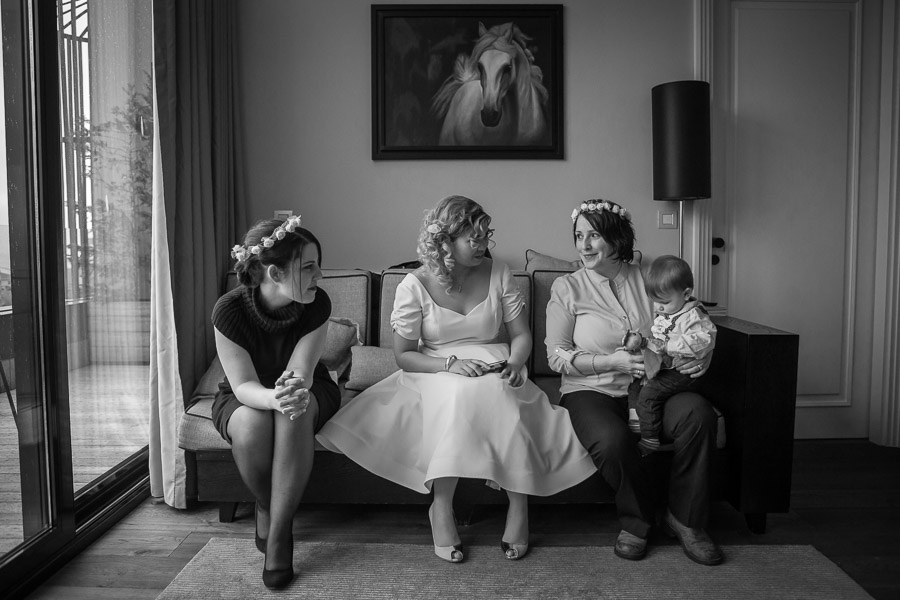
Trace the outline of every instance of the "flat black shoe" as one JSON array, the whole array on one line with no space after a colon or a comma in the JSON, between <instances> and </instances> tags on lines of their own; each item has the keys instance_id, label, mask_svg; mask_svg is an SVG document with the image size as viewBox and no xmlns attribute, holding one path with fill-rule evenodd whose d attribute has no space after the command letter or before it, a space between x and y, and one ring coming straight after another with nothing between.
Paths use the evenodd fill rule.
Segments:
<instances>
[{"instance_id":1,"label":"flat black shoe","mask_svg":"<svg viewBox=\"0 0 900 600\"><path fill-rule=\"evenodd\" d=\"M284 569L277 569L269 570L264 568L262 577L264 585L268 588L279 589L288 586L295 576L292 566Z\"/></svg>"},{"instance_id":2,"label":"flat black shoe","mask_svg":"<svg viewBox=\"0 0 900 600\"><path fill-rule=\"evenodd\" d=\"M255 506L255 544L257 548L261 553L265 554L266 551L267 539L261 538L258 532L258 502Z\"/></svg>"}]
</instances>

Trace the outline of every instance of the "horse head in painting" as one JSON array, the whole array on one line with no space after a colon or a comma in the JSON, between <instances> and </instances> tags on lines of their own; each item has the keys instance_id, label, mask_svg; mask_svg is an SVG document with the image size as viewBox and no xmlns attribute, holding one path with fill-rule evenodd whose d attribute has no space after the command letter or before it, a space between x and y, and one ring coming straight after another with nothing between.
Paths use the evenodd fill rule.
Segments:
<instances>
[{"instance_id":1,"label":"horse head in painting","mask_svg":"<svg viewBox=\"0 0 900 600\"><path fill-rule=\"evenodd\" d=\"M548 93L542 82L542 74L527 46L528 37L512 22L487 28L479 22L479 36L470 55L461 54L457 57L453 74L446 79L432 100L432 113L443 120L439 141L440 145L527 145L544 142L547 134L547 120L545 115Z\"/></svg>"}]
</instances>

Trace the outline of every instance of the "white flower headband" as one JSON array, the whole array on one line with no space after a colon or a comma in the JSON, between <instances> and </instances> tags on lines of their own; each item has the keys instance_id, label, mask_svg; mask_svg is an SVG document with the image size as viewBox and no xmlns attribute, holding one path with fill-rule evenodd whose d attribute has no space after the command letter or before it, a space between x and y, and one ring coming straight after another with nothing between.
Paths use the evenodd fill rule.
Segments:
<instances>
[{"instance_id":1,"label":"white flower headband","mask_svg":"<svg viewBox=\"0 0 900 600\"><path fill-rule=\"evenodd\" d=\"M431 234L434 235L439 234L442 230L440 226L436 223L431 223L426 227L426 231Z\"/></svg>"},{"instance_id":2,"label":"white flower headband","mask_svg":"<svg viewBox=\"0 0 900 600\"><path fill-rule=\"evenodd\" d=\"M580 214L586 212L597 212L608 211L613 213L630 222L631 218L630 214L622 207L613 204L604 200L597 202L594 201L582 203L579 208L575 208L570 216L574 223Z\"/></svg>"},{"instance_id":3,"label":"white flower headband","mask_svg":"<svg viewBox=\"0 0 900 600\"><path fill-rule=\"evenodd\" d=\"M246 260L252 255L258 255L265 248L270 248L274 246L275 242L284 238L287 233L292 233L301 227L301 215L295 215L287 218L284 223L276 228L271 235L262 238L259 244L248 247L241 245L236 245L232 248L231 257L240 262Z\"/></svg>"}]
</instances>

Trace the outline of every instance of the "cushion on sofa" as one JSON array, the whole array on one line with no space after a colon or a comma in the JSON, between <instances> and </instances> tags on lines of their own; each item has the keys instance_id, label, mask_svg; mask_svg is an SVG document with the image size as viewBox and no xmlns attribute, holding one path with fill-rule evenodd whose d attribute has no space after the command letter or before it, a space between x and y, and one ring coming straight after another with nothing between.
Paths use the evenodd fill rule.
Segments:
<instances>
[{"instance_id":1,"label":"cushion on sofa","mask_svg":"<svg viewBox=\"0 0 900 600\"><path fill-rule=\"evenodd\" d=\"M332 306L331 316L338 319L348 319L358 325L362 344L371 343L371 334L370 327L372 300L373 274L368 271L358 270L324 269L323 278L317 283L329 296Z\"/></svg>"},{"instance_id":2,"label":"cushion on sofa","mask_svg":"<svg viewBox=\"0 0 900 600\"><path fill-rule=\"evenodd\" d=\"M333 317L329 319L325 346L321 357L321 361L329 371L335 373L338 378L345 372L351 361L351 347L362 344L359 324L351 319L338 317Z\"/></svg>"},{"instance_id":3,"label":"cushion on sofa","mask_svg":"<svg viewBox=\"0 0 900 600\"><path fill-rule=\"evenodd\" d=\"M214 426L211 417L211 409L214 399L213 397L203 397L193 404L181 415L178 426L178 447L188 450L230 450L231 446L223 439Z\"/></svg>"},{"instance_id":4,"label":"cushion on sofa","mask_svg":"<svg viewBox=\"0 0 900 600\"><path fill-rule=\"evenodd\" d=\"M351 350L352 357L349 378L345 385L345 389L359 393L364 390L399 370L392 349L372 346L353 346Z\"/></svg>"},{"instance_id":5,"label":"cushion on sofa","mask_svg":"<svg viewBox=\"0 0 900 600\"><path fill-rule=\"evenodd\" d=\"M583 267L580 259L571 260L559 258L544 254L528 248L526 251L526 271L531 274L536 270L548 270L573 271ZM642 262L642 253L638 250L634 250L634 262L640 265Z\"/></svg>"},{"instance_id":6,"label":"cushion on sofa","mask_svg":"<svg viewBox=\"0 0 900 600\"><path fill-rule=\"evenodd\" d=\"M532 273L536 270L549 270L572 271L576 270L582 266L581 260L569 260L558 258L541 253L531 249L526 249L526 265L525 269L528 273Z\"/></svg>"},{"instance_id":7,"label":"cushion on sofa","mask_svg":"<svg viewBox=\"0 0 900 600\"><path fill-rule=\"evenodd\" d=\"M225 378L224 370L218 356L216 355L208 368L197 385L191 398L188 404L189 406L200 400L207 398L213 398L218 390L218 386Z\"/></svg>"}]
</instances>

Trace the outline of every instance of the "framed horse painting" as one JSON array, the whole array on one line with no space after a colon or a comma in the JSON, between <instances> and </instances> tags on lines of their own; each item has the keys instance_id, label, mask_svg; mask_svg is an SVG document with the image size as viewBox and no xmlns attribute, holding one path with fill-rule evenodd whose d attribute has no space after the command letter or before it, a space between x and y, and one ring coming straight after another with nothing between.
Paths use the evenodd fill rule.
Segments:
<instances>
[{"instance_id":1,"label":"framed horse painting","mask_svg":"<svg viewBox=\"0 0 900 600\"><path fill-rule=\"evenodd\" d=\"M563 38L562 5L372 5L372 159L563 159Z\"/></svg>"}]
</instances>

